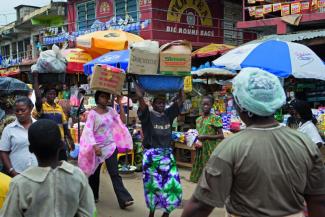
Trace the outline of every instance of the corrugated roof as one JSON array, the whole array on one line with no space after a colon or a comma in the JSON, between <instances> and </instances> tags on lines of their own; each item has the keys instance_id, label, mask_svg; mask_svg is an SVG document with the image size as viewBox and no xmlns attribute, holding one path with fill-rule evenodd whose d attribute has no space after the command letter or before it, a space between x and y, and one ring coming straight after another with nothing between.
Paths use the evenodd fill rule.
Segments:
<instances>
[{"instance_id":1,"label":"corrugated roof","mask_svg":"<svg viewBox=\"0 0 325 217\"><path fill-rule=\"evenodd\" d=\"M320 29L318 30L306 31L302 31L294 33L282 35L278 35L276 34L265 36L253 41L247 43L247 44L261 42L261 41L272 40L277 40L290 41L299 41L311 39L321 37L325 37L325 29Z\"/></svg>"}]
</instances>

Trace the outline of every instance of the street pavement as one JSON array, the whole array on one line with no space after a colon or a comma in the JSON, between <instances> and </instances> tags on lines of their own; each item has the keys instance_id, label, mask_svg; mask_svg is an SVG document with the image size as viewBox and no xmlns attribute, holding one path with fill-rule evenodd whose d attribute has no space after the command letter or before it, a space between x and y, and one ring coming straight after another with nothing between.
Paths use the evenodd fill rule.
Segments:
<instances>
[{"instance_id":1,"label":"street pavement","mask_svg":"<svg viewBox=\"0 0 325 217\"><path fill-rule=\"evenodd\" d=\"M134 205L124 210L122 210L119 208L115 194L113 190L110 178L106 172L101 172L101 179L99 201L97 204L98 213L98 217L144 217L148 216L148 210L145 203L143 192L142 173L136 173L132 175L123 175L123 181L127 189L128 189L135 201ZM183 200L185 204L187 200L189 200L195 188L196 184L187 181L189 178L190 171L185 169L180 169L181 180L183 188ZM218 217L225 217L224 209L215 209L213 213L209 216ZM183 209L177 209L171 213L170 217L180 217ZM155 216L159 217L162 215L162 211L157 211Z\"/></svg>"}]
</instances>

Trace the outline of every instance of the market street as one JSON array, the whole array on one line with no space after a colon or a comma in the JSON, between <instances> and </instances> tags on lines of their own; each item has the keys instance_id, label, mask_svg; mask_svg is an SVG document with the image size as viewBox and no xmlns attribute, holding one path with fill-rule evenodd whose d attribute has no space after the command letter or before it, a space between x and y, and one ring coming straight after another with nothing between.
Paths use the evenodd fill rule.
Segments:
<instances>
[{"instance_id":1,"label":"market street","mask_svg":"<svg viewBox=\"0 0 325 217\"><path fill-rule=\"evenodd\" d=\"M133 175L123 176L123 181L127 189L128 189L135 200L135 204L131 207L125 210L121 210L118 206L115 194L114 194L111 182L107 172L101 174L101 179L99 201L97 205L98 211L98 217L143 217L148 215L148 210L146 207L143 194L143 190L142 173L137 173ZM186 180L189 177L190 171L185 169L180 169L181 180L183 187L183 198L185 201L190 198L195 188L196 184L190 182ZM209 216L220 217L225 217L224 209L215 209L213 213ZM180 217L182 209L176 209L169 217ZM157 211L156 217L161 216L161 212Z\"/></svg>"}]
</instances>

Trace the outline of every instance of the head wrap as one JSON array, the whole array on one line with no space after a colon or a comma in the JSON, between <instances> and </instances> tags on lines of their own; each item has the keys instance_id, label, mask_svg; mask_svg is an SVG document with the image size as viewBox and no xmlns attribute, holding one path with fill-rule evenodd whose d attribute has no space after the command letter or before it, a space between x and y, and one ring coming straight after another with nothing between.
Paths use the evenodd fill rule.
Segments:
<instances>
[{"instance_id":1,"label":"head wrap","mask_svg":"<svg viewBox=\"0 0 325 217\"><path fill-rule=\"evenodd\" d=\"M279 79L274 75L266 71L256 68L244 68L233 80L233 93L235 101L240 108L247 111L259 116L269 116L273 115L276 111L278 109L284 105L286 101L286 96L283 88L281 84Z\"/></svg>"}]
</instances>

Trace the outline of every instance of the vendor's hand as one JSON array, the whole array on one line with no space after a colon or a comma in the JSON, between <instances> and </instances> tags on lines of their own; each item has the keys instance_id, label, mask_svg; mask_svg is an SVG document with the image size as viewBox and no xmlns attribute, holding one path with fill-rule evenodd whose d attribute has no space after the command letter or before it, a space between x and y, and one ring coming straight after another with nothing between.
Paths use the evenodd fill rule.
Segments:
<instances>
[{"instance_id":1,"label":"vendor's hand","mask_svg":"<svg viewBox=\"0 0 325 217\"><path fill-rule=\"evenodd\" d=\"M145 97L144 96L144 91L139 85L137 82L134 82L135 91L137 96L141 98Z\"/></svg>"},{"instance_id":2,"label":"vendor's hand","mask_svg":"<svg viewBox=\"0 0 325 217\"><path fill-rule=\"evenodd\" d=\"M14 177L20 174L18 173L14 170L9 173L9 175L12 177Z\"/></svg>"},{"instance_id":3,"label":"vendor's hand","mask_svg":"<svg viewBox=\"0 0 325 217\"><path fill-rule=\"evenodd\" d=\"M206 136L200 135L198 136L198 140L203 141L207 139Z\"/></svg>"},{"instance_id":4,"label":"vendor's hand","mask_svg":"<svg viewBox=\"0 0 325 217\"><path fill-rule=\"evenodd\" d=\"M120 106L122 103L122 96L119 96L118 94L117 98L117 102Z\"/></svg>"},{"instance_id":5,"label":"vendor's hand","mask_svg":"<svg viewBox=\"0 0 325 217\"><path fill-rule=\"evenodd\" d=\"M101 148L100 148L96 146L94 146L94 148L96 156L101 156L102 154Z\"/></svg>"},{"instance_id":6,"label":"vendor's hand","mask_svg":"<svg viewBox=\"0 0 325 217\"><path fill-rule=\"evenodd\" d=\"M32 74L34 78L37 77L38 79L38 71L33 71Z\"/></svg>"},{"instance_id":7,"label":"vendor's hand","mask_svg":"<svg viewBox=\"0 0 325 217\"><path fill-rule=\"evenodd\" d=\"M202 146L203 146L201 142L198 142L194 144L194 147L197 149L202 148Z\"/></svg>"},{"instance_id":8,"label":"vendor's hand","mask_svg":"<svg viewBox=\"0 0 325 217\"><path fill-rule=\"evenodd\" d=\"M74 142L72 138L69 138L69 140L71 151L75 150L75 146Z\"/></svg>"}]
</instances>

